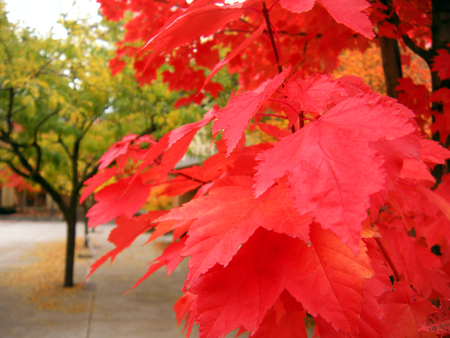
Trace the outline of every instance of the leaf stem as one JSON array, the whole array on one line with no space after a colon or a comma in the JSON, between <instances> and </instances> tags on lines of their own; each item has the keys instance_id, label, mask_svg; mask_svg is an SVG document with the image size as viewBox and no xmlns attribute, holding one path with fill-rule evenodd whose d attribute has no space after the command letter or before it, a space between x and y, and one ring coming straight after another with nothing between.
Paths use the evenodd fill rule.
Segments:
<instances>
[{"instance_id":1,"label":"leaf stem","mask_svg":"<svg viewBox=\"0 0 450 338\"><path fill-rule=\"evenodd\" d=\"M210 182L207 182L197 179L186 174L174 171L171 171L171 174L178 175L182 176L193 181L203 184L206 184Z\"/></svg>"},{"instance_id":2,"label":"leaf stem","mask_svg":"<svg viewBox=\"0 0 450 338\"><path fill-rule=\"evenodd\" d=\"M269 9L269 13L271 11L276 4L278 4L279 0L276 0L271 6Z\"/></svg>"},{"instance_id":3,"label":"leaf stem","mask_svg":"<svg viewBox=\"0 0 450 338\"><path fill-rule=\"evenodd\" d=\"M258 113L255 115L262 116L273 117L277 118L286 119L288 118L285 116L273 114L262 113Z\"/></svg>"},{"instance_id":4,"label":"leaf stem","mask_svg":"<svg viewBox=\"0 0 450 338\"><path fill-rule=\"evenodd\" d=\"M271 98L270 97L267 101L275 102L283 104L289 107L297 114L299 114L298 110L293 106L289 103L285 101Z\"/></svg>"},{"instance_id":5,"label":"leaf stem","mask_svg":"<svg viewBox=\"0 0 450 338\"><path fill-rule=\"evenodd\" d=\"M400 275L393 262L384 246L379 238L375 238L376 241L383 255L390 267L392 271L397 282L401 280Z\"/></svg>"},{"instance_id":6,"label":"leaf stem","mask_svg":"<svg viewBox=\"0 0 450 338\"><path fill-rule=\"evenodd\" d=\"M267 9L265 0L262 3L263 8L263 12L266 23L269 36L274 52L278 70L280 74L283 70L280 64L279 63L279 56L275 41L271 23L268 9Z\"/></svg>"},{"instance_id":7,"label":"leaf stem","mask_svg":"<svg viewBox=\"0 0 450 338\"><path fill-rule=\"evenodd\" d=\"M299 127L301 130L304 126L304 123L305 117L303 112L303 110L299 116Z\"/></svg>"}]
</instances>

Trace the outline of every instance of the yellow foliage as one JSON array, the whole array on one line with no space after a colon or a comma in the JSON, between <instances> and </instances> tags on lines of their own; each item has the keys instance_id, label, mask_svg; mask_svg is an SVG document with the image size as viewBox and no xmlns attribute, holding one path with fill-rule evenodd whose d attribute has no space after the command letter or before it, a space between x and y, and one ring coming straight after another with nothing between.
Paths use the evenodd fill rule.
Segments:
<instances>
[{"instance_id":1,"label":"yellow foliage","mask_svg":"<svg viewBox=\"0 0 450 338\"><path fill-rule=\"evenodd\" d=\"M170 208L171 207L172 197L166 196L159 196L159 194L163 191L164 187L165 186L156 186L158 187L153 187L151 190L150 195L143 207L143 209L147 211L162 210L166 210Z\"/></svg>"},{"instance_id":2,"label":"yellow foliage","mask_svg":"<svg viewBox=\"0 0 450 338\"><path fill-rule=\"evenodd\" d=\"M386 95L386 89L380 48L375 45L373 45L363 53L358 50L345 50L339 57L339 67L332 73L336 78L344 76L354 75L363 79L364 83L370 86L373 90ZM407 49L401 51L403 60L402 65L403 77L410 77L417 84L424 84L430 88L431 84L430 71L424 60ZM410 60L410 62L405 62L405 60Z\"/></svg>"},{"instance_id":3,"label":"yellow foliage","mask_svg":"<svg viewBox=\"0 0 450 338\"><path fill-rule=\"evenodd\" d=\"M332 73L336 78L346 76L353 75L362 78L365 84L369 85L373 90L386 95L386 89L383 69L380 49L377 46L373 45L363 53L358 50L344 50L339 57L339 67Z\"/></svg>"}]
</instances>

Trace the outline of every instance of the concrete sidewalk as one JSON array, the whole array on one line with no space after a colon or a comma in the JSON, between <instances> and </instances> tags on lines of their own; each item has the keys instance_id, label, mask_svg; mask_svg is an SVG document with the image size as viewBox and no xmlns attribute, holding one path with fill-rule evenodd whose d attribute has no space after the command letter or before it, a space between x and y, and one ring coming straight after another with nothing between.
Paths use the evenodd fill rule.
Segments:
<instances>
[{"instance_id":1,"label":"concrete sidewalk","mask_svg":"<svg viewBox=\"0 0 450 338\"><path fill-rule=\"evenodd\" d=\"M124 295L147 270L146 264L158 256L170 238L164 236L154 244L142 246L149 236L143 235L128 249L118 256L111 266L107 263L94 273L84 285L69 290L62 288L66 229L64 222L33 222L6 220L0 220L0 337L5 338L13 337L80 338L131 337L169 338L182 337L181 330L177 325L172 308L179 296L187 270L185 266L177 268L171 276L165 278L165 269L161 269L128 294ZM106 240L113 225L102 225L89 235L94 258L77 257L75 275L75 284L83 282L90 264L114 247ZM78 242L82 245L84 230L82 224L77 227ZM193 332L192 337L198 336Z\"/></svg>"}]
</instances>

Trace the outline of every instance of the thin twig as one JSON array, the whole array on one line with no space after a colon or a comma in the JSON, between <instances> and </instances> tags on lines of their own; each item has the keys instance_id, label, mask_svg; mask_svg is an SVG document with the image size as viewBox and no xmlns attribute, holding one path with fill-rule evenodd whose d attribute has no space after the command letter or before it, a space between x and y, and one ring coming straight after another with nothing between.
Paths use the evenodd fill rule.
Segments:
<instances>
[{"instance_id":1,"label":"thin twig","mask_svg":"<svg viewBox=\"0 0 450 338\"><path fill-rule=\"evenodd\" d=\"M280 74L283 70L280 64L279 63L279 56L278 52L274 38L274 34L273 32L268 9L267 9L265 0L262 2L263 8L263 12L270 39L275 56L276 61L278 70Z\"/></svg>"}]
</instances>

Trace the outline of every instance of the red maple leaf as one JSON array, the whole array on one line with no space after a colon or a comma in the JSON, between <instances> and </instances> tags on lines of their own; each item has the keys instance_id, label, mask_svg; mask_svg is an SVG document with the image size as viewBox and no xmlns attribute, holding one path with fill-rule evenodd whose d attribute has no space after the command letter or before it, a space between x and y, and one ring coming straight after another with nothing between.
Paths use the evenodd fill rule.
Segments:
<instances>
[{"instance_id":1,"label":"red maple leaf","mask_svg":"<svg viewBox=\"0 0 450 338\"><path fill-rule=\"evenodd\" d=\"M251 178L244 178L241 186L227 186L214 189L206 196L192 201L162 217L157 221L174 220L188 220L197 219L191 226L189 232L189 237L182 255L191 256L189 263L189 274L187 278L187 286L191 284L201 275L218 263L226 267L241 245L260 227L299 238L307 244L309 240L309 227L313 218L309 215L301 216L289 206L293 202L286 196L287 188L281 185L274 187L258 198L254 198L251 187Z\"/></svg>"},{"instance_id":2,"label":"red maple leaf","mask_svg":"<svg viewBox=\"0 0 450 338\"><path fill-rule=\"evenodd\" d=\"M162 54L193 40L201 36L208 36L213 34L223 27L227 23L238 19L244 13L243 5L240 3L232 5L226 5L208 4L203 6L195 4L174 17L161 29L159 33L152 37L143 48L154 48L156 55Z\"/></svg>"},{"instance_id":3,"label":"red maple leaf","mask_svg":"<svg viewBox=\"0 0 450 338\"><path fill-rule=\"evenodd\" d=\"M120 19L126 10L133 12L111 67L112 71L120 71L128 59L133 60L137 79L142 85L161 75L170 90L184 90L187 96L178 98L174 106L191 102L207 104L205 91L217 96L222 88L220 84L207 82L225 65L239 76L238 92L222 110L216 106L200 121L175 129L145 149L138 147L139 139L132 136L115 145L101 158L100 167L105 168L115 161L115 169L106 170L87 183L83 198L116 175L117 182L104 187L95 195L99 202L89 213L93 225L115 218L118 225L111 239L117 247L94 264L94 268L121 251L143 230L156 226L149 242L168 232L173 232L173 243L153 262L139 282L164 265L171 272L184 257L189 257L189 273L183 290L185 294L176 305L177 321L186 318L189 336L193 323L200 324L200 337L224 337L230 330L248 331L255 337L306 337L302 318L307 314L313 317L321 337L423 337L449 333L431 325L446 324L450 281L450 175L445 175L437 188L429 170L437 164L445 165L450 152L434 141L421 140L420 131L438 133L443 144L448 144L450 106L448 88L441 88L431 95L426 85L417 85L410 79L399 79L399 101L410 109L374 93L356 77L345 77L333 80L331 76L313 73L331 72L338 64L338 56L346 48L365 50L370 44L364 37L373 37L372 24L365 12L370 4L365 0L286 0L263 2L249 0L234 4L210 0L180 1L100 0L104 12L111 18ZM434 45L434 2L414 0L395 0L390 7L374 1L369 13L381 36L409 38L422 51ZM176 171L174 167L186 152L195 133L214 120L213 135L223 130L222 139L216 143L218 152L196 167ZM192 201L155 220L153 216L129 219L146 200L151 186L161 186L163 194L173 196L198 189ZM442 49L432 62L432 69L442 78L450 77L448 49ZM246 146L246 129L253 133L258 125L261 132L276 138L277 142ZM442 297L442 310L436 310L429 300ZM267 124L266 116L278 120L280 128ZM148 41L140 53L137 46L140 40ZM225 51L231 51L221 62L218 57Z\"/></svg>"},{"instance_id":4,"label":"red maple leaf","mask_svg":"<svg viewBox=\"0 0 450 338\"><path fill-rule=\"evenodd\" d=\"M139 176L134 179L131 178L123 179L116 183L110 184L97 193L95 195L96 204L90 209L85 217L89 217L88 226L93 227L108 222L121 215L125 215L127 218L131 218L143 205L149 196L151 186L147 184L143 184L142 180Z\"/></svg>"},{"instance_id":5,"label":"red maple leaf","mask_svg":"<svg viewBox=\"0 0 450 338\"><path fill-rule=\"evenodd\" d=\"M116 219L117 227L112 230L108 237L108 241L115 245L116 248L104 255L93 264L90 267L90 271L86 278L87 279L104 263L110 258L112 263L117 255L132 244L137 237L155 225L150 224L151 220L156 218L161 215L162 212L158 211L151 214L142 219L134 218L129 219L122 216Z\"/></svg>"},{"instance_id":6,"label":"red maple leaf","mask_svg":"<svg viewBox=\"0 0 450 338\"><path fill-rule=\"evenodd\" d=\"M183 157L187 150L191 141L199 129L203 127L213 120L215 109L213 109L205 114L202 120L192 123L184 125L176 129L171 131L164 136L142 156L142 162L136 171L135 178L161 155L160 165L151 178L157 181L164 179L167 175Z\"/></svg>"},{"instance_id":7,"label":"red maple leaf","mask_svg":"<svg viewBox=\"0 0 450 338\"><path fill-rule=\"evenodd\" d=\"M302 240L259 228L241 248L226 267L217 265L201 276L191 287L189 291L197 296L194 303L193 310L196 315L195 321L200 323L200 337L222 337L229 331L242 326L251 333L256 332L266 313L285 288L314 317L320 315L328 321L338 330L355 335L358 331L358 319L360 315L360 305L364 300L364 279L372 277L373 273L367 256L363 249L357 257L331 233L314 226L311 230L311 245L307 246Z\"/></svg>"},{"instance_id":8,"label":"red maple leaf","mask_svg":"<svg viewBox=\"0 0 450 338\"><path fill-rule=\"evenodd\" d=\"M421 142L421 150L420 157L424 162L436 164L444 164L446 159L450 159L450 151L442 146L437 142L432 140L424 139Z\"/></svg>"},{"instance_id":9,"label":"red maple leaf","mask_svg":"<svg viewBox=\"0 0 450 338\"><path fill-rule=\"evenodd\" d=\"M423 297L427 298L431 295L436 293L446 297L450 296L450 289L448 285L450 279L442 270L442 263L439 258L435 255L420 241L410 236L403 230L402 223L390 222L389 226L397 225L396 229L386 229L386 224L380 224L380 231L383 237L382 240L396 268L404 280L415 288Z\"/></svg>"},{"instance_id":10,"label":"red maple leaf","mask_svg":"<svg viewBox=\"0 0 450 338\"><path fill-rule=\"evenodd\" d=\"M80 204L91 194L98 188L103 184L116 175L118 169L114 168L107 168L94 176L84 182L85 187L83 188L83 192L80 198L79 204L80 202Z\"/></svg>"},{"instance_id":11,"label":"red maple leaf","mask_svg":"<svg viewBox=\"0 0 450 338\"><path fill-rule=\"evenodd\" d=\"M369 196L383 189L385 185L385 172L382 167L383 162L370 142L385 140L393 140L414 133L416 129L415 123L411 121L412 112L392 101L386 101L376 94L371 93L366 95L350 98L340 103L331 109L316 122L310 123L295 133L284 138L270 149L258 155L259 164L255 178L255 195L259 196L278 179L287 174L291 194L294 198L294 205L301 214L312 212L318 222L326 229L331 229L353 250L358 251L362 221L367 217L366 211L370 206ZM408 154L399 154L400 158Z\"/></svg>"},{"instance_id":12,"label":"red maple leaf","mask_svg":"<svg viewBox=\"0 0 450 338\"><path fill-rule=\"evenodd\" d=\"M334 96L347 96L347 91L344 85L339 81L334 81L330 75L316 74L304 79L297 79L294 81L289 81L286 85L287 96L300 104L302 110L306 111L317 112L321 114L325 113L329 103L333 100Z\"/></svg>"},{"instance_id":13,"label":"red maple leaf","mask_svg":"<svg viewBox=\"0 0 450 338\"><path fill-rule=\"evenodd\" d=\"M120 155L126 153L130 144L138 138L138 135L127 135L122 138L122 141L114 143L109 149L107 152L102 155L98 162L99 164L99 170L103 170L105 168L111 163Z\"/></svg>"},{"instance_id":14,"label":"red maple leaf","mask_svg":"<svg viewBox=\"0 0 450 338\"><path fill-rule=\"evenodd\" d=\"M437 72L438 72L438 76L443 80L450 78L450 53L445 49L441 49L437 50L438 55L434 57L434 63L433 61L432 71Z\"/></svg>"},{"instance_id":15,"label":"red maple leaf","mask_svg":"<svg viewBox=\"0 0 450 338\"><path fill-rule=\"evenodd\" d=\"M369 38L373 38L375 36L372 30L372 24L367 15L361 11L371 6L366 0L354 0L350 1L346 0L318 0L318 2L322 4L332 17L339 23L343 24L357 32L360 33ZM281 6L293 12L299 13L311 10L316 0L299 1L287 0L280 0Z\"/></svg>"},{"instance_id":16,"label":"red maple leaf","mask_svg":"<svg viewBox=\"0 0 450 338\"><path fill-rule=\"evenodd\" d=\"M256 90L243 93L231 97L226 107L218 110L216 114L217 119L215 121L212 129L214 134L218 133L220 130L225 129L223 133L223 137L226 141L227 149L227 156L231 153L241 138L243 133L252 117L256 114L263 104L277 89L283 82L290 70L290 66L281 73L277 75L271 80L265 82L258 88Z\"/></svg>"},{"instance_id":17,"label":"red maple leaf","mask_svg":"<svg viewBox=\"0 0 450 338\"><path fill-rule=\"evenodd\" d=\"M385 322L384 327L384 337L432 337L436 336L426 332L417 332L425 320L427 315L436 311L436 308L429 302L413 295L412 289L405 281L393 283L394 290L384 295L379 302L383 313Z\"/></svg>"},{"instance_id":18,"label":"red maple leaf","mask_svg":"<svg viewBox=\"0 0 450 338\"><path fill-rule=\"evenodd\" d=\"M190 312L191 305L193 304L195 297L196 296L188 292L185 292L182 297L179 298L175 304L173 308L173 309L175 313L178 324L179 325L180 325L184 318L188 319L187 317L189 316ZM187 319L186 322L184 328L185 329L189 326L189 322ZM190 337L190 331L188 331L186 337Z\"/></svg>"},{"instance_id":19,"label":"red maple leaf","mask_svg":"<svg viewBox=\"0 0 450 338\"><path fill-rule=\"evenodd\" d=\"M275 302L273 307L268 311L261 324L257 332L251 338L264 338L268 337L287 338L306 338L308 337L306 332L304 320L305 315L305 311L298 311L288 314L287 314L283 303L280 299Z\"/></svg>"}]
</instances>

